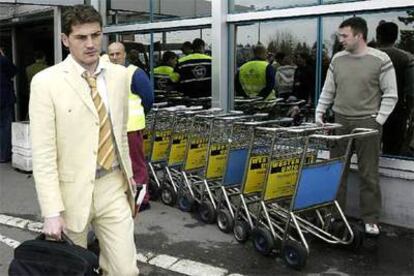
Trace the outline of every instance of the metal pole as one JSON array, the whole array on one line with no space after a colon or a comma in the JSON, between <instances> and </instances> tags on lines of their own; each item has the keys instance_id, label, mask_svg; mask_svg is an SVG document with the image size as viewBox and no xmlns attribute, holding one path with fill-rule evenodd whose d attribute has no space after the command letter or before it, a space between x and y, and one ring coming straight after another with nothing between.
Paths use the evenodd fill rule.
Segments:
<instances>
[{"instance_id":1,"label":"metal pole","mask_svg":"<svg viewBox=\"0 0 414 276\"><path fill-rule=\"evenodd\" d=\"M56 5L53 9L54 31L54 60L55 64L56 64L62 61L62 53L61 32L61 7L57 6Z\"/></svg>"},{"instance_id":2,"label":"metal pole","mask_svg":"<svg viewBox=\"0 0 414 276\"><path fill-rule=\"evenodd\" d=\"M228 84L229 72L229 52L230 54L228 27L226 22L228 11L228 4L227 0L216 0L212 2L212 107L219 107L226 111L229 110L230 103L229 98Z\"/></svg>"}]
</instances>

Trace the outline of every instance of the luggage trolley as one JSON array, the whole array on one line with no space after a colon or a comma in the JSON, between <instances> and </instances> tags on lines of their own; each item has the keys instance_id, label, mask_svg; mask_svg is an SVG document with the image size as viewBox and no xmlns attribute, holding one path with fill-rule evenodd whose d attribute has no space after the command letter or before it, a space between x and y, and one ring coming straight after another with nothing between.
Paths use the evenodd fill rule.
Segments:
<instances>
[{"instance_id":1,"label":"luggage trolley","mask_svg":"<svg viewBox=\"0 0 414 276\"><path fill-rule=\"evenodd\" d=\"M293 224L296 229L302 243L305 247L308 254L309 252L309 247L302 230L305 230L326 242L333 244L349 245L355 247L359 247L362 242L362 236L356 225L349 223L336 199L339 188L351 153L352 144L355 139L363 139L369 136L379 135L377 130L362 128L355 128L351 134L339 135L331 135L313 134L306 138L305 145L305 151L313 147L319 152L333 149L339 143L347 143L346 151L339 156L324 156L324 158L318 158L315 163L311 164L301 163L296 183L295 191L290 204L288 212L288 217L285 229L285 235ZM286 243L286 234L282 242L282 255L287 264L295 268L301 268L303 263L301 253L293 243ZM316 210L317 220L315 224L312 223L300 216L301 213L305 213L305 218L307 210ZM325 216L321 216L321 212L325 211ZM301 157L303 162L304 156Z\"/></svg>"},{"instance_id":2,"label":"luggage trolley","mask_svg":"<svg viewBox=\"0 0 414 276\"><path fill-rule=\"evenodd\" d=\"M239 243L243 243L247 241L250 235L251 231L254 227L257 219L255 210L259 207L259 204L262 188L264 186L265 176L268 164L268 159L272 149L274 139L272 133L257 130L259 129L255 127L253 131L248 132L248 149L246 159L240 165L244 165L242 180L240 189L240 193L235 194L239 197L237 200L233 200L234 204L234 220L233 233L235 238Z\"/></svg>"},{"instance_id":3,"label":"luggage trolley","mask_svg":"<svg viewBox=\"0 0 414 276\"><path fill-rule=\"evenodd\" d=\"M243 243L249 238L251 231L255 228L260 212L260 201L264 195L263 188L264 190L266 182L273 181L273 177L269 179L267 172L271 157L275 157L274 163L276 167L271 175L277 172L278 167L289 166L290 163L295 162L295 159L287 158L292 155L301 148L303 148L303 144L292 146L294 135L288 139L290 134L283 134L288 131L292 130L298 133L306 133L322 129L313 124L305 124L302 126L298 126L287 128L269 128L257 127L254 131L250 132L248 159L246 163L239 199L235 206L235 217L233 233L237 241ZM285 161L276 158L281 156L285 154ZM272 250L263 250L260 251L266 254ZM329 125L329 128L334 128L340 125ZM285 145L281 142L282 135L285 137L284 141ZM328 126L323 127L328 129Z\"/></svg>"},{"instance_id":4,"label":"luggage trolley","mask_svg":"<svg viewBox=\"0 0 414 276\"><path fill-rule=\"evenodd\" d=\"M270 149L264 157L266 160L266 167L263 173L263 178L260 186L255 187L260 198L247 206L248 210L246 213L254 218L254 224L250 224L250 228L253 244L256 250L262 254L267 255L280 246L280 241L286 236L286 240L293 241L297 240L291 233L285 234L284 230L285 222L278 217L279 205L283 206L288 204L293 193L299 168L299 164L302 162L310 163L315 161L317 153L314 151L304 149L304 138L310 133L322 128L311 125L288 128L278 128L260 127L256 128L255 135L259 137L270 137ZM305 156L303 160L301 156Z\"/></svg>"},{"instance_id":5,"label":"luggage trolley","mask_svg":"<svg viewBox=\"0 0 414 276\"><path fill-rule=\"evenodd\" d=\"M216 205L214 196L211 190L216 188L214 184L208 183L212 180L218 179L222 176L223 166L227 152L228 126L236 120L244 120L268 116L265 114L247 115L230 113L229 114L211 115L196 115L192 123L188 136L188 140L185 158L181 173L185 184L179 192L178 201L178 207L184 211L191 211L195 203L199 204L200 217L203 221L211 223L215 221L215 213ZM214 185L214 188L209 186Z\"/></svg>"},{"instance_id":6,"label":"luggage trolley","mask_svg":"<svg viewBox=\"0 0 414 276\"><path fill-rule=\"evenodd\" d=\"M263 190L258 223L253 236L254 247L262 253L266 253L275 248L277 242L283 259L287 265L296 269L304 268L309 252L309 246L304 233L317 237L326 242L334 244L352 245L356 247L361 244L361 236L357 228L349 224L336 200L337 194L347 162L353 140L372 135L376 135L377 131L368 129L356 129L352 134L342 135L313 134L303 136L294 143L303 141L303 149L299 152L300 156L295 155L287 165L284 172L280 166L286 164L286 159L272 159L267 171L265 186ZM346 152L340 156L331 158L328 153L335 145L334 141L346 141L348 145ZM288 145L297 148L298 144L294 145Z\"/></svg>"},{"instance_id":7,"label":"luggage trolley","mask_svg":"<svg viewBox=\"0 0 414 276\"><path fill-rule=\"evenodd\" d=\"M222 109L218 108L210 108L210 109L183 111L176 114L172 128L172 132L168 148L168 159L164 168L164 176L161 187L161 199L164 204L172 206L177 202L178 192L183 184L183 178L182 180L181 170L184 163L184 159L187 146L189 130L196 115L199 114L218 114L222 113Z\"/></svg>"},{"instance_id":8,"label":"luggage trolley","mask_svg":"<svg viewBox=\"0 0 414 276\"><path fill-rule=\"evenodd\" d=\"M257 120L268 116L267 114L257 113L259 114L221 117L217 117L212 120L210 124L210 131L208 148L207 153L205 169L201 171L202 185L197 189L199 201L198 210L201 220L207 223L212 223L216 222L217 212L216 213L218 198L217 193L220 189L223 176L229 151L229 143L233 126L237 122ZM197 187L197 183L193 184Z\"/></svg>"},{"instance_id":9,"label":"luggage trolley","mask_svg":"<svg viewBox=\"0 0 414 276\"><path fill-rule=\"evenodd\" d=\"M235 101L235 108L236 110L240 110L247 114L264 113L268 113L270 118L275 118L274 114L273 113L279 102L283 101L283 98L278 98L274 99L266 100L261 97L252 97L248 98L240 97L236 97L234 101Z\"/></svg>"},{"instance_id":10,"label":"luggage trolley","mask_svg":"<svg viewBox=\"0 0 414 276\"><path fill-rule=\"evenodd\" d=\"M255 127L260 126L272 126L276 127L283 126L290 126L293 120L290 118L282 118L277 120L271 120L248 122L237 122L231 126L231 130L230 139L228 139L228 150L223 177L220 184L220 191L217 196L217 200L218 204L217 209L217 225L220 230L227 233L233 230L234 221L237 197L240 193L240 191L248 157L248 153L251 137Z\"/></svg>"},{"instance_id":11,"label":"luggage trolley","mask_svg":"<svg viewBox=\"0 0 414 276\"><path fill-rule=\"evenodd\" d=\"M149 190L151 198L154 200L158 199L161 189L161 179L158 172L160 172L165 165L167 158L168 148L171 136L173 123L178 112L182 112L185 110L195 110L203 108L199 106L192 107L180 106L175 106L173 107L159 108L150 113L146 118L150 127L144 132L144 151L147 159L150 177Z\"/></svg>"}]
</instances>

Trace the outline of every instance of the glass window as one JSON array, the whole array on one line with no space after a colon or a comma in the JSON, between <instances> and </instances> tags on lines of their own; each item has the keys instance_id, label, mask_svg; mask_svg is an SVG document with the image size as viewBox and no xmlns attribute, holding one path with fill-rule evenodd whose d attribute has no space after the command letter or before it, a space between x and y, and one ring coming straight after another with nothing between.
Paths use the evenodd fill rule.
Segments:
<instances>
[{"instance_id":1,"label":"glass window","mask_svg":"<svg viewBox=\"0 0 414 276\"><path fill-rule=\"evenodd\" d=\"M148 0L108 0L106 8L107 8L107 25L118 24L122 24L144 22L150 22L150 6Z\"/></svg>"},{"instance_id":2,"label":"glass window","mask_svg":"<svg viewBox=\"0 0 414 276\"><path fill-rule=\"evenodd\" d=\"M352 2L363 1L367 1L365 0L322 0L323 2L323 4L337 3L344 2Z\"/></svg>"},{"instance_id":3,"label":"glass window","mask_svg":"<svg viewBox=\"0 0 414 276\"><path fill-rule=\"evenodd\" d=\"M21 3L26 4L48 5L64 5L68 6L71 5L84 4L84 0L35 0L37 1L29 0L17 0L16 3L19 4ZM9 1L7 2L11 2L13 1Z\"/></svg>"},{"instance_id":4,"label":"glass window","mask_svg":"<svg viewBox=\"0 0 414 276\"><path fill-rule=\"evenodd\" d=\"M201 38L205 44L203 51L199 48L195 49L195 53L202 53L211 56L211 29L207 29L201 29L179 30L164 32L156 32L152 33L153 45L153 51L151 54L151 33L143 33L137 34L131 33L115 34L109 35L109 42L120 41L125 45L128 61L145 70L148 74L153 79L156 97L156 101L161 102L167 102L171 105L182 104L196 104L190 99L183 99L183 86L181 82L185 77L178 75L178 71L174 73L179 58L191 53L184 53L185 50L183 46L184 43L189 44L190 51L193 52L191 43L197 38ZM211 99L203 99L201 103L198 100L197 104L203 104L206 106L210 105Z\"/></svg>"},{"instance_id":5,"label":"glass window","mask_svg":"<svg viewBox=\"0 0 414 276\"><path fill-rule=\"evenodd\" d=\"M406 156L414 157L414 116L413 100L414 94L414 70L409 71L406 60L410 58L401 58L401 56L409 55L414 53L414 21L413 23L414 14L411 9L406 11L399 11L379 13L374 13L354 14L365 19L368 25L368 45L387 52L394 64L396 71L399 99L397 105L386 122L383 127L382 146L383 154L389 155ZM343 15L332 17L323 17L323 41L329 57L341 49L335 34L340 23L353 15ZM394 22L398 27L397 39L394 44L395 48L390 51L391 45L381 44L376 37L376 28L384 22ZM401 54L402 52L394 49L397 48L406 51L406 54Z\"/></svg>"},{"instance_id":6,"label":"glass window","mask_svg":"<svg viewBox=\"0 0 414 276\"><path fill-rule=\"evenodd\" d=\"M265 0L261 1L251 0L234 0L230 1L229 10L232 13L239 13L255 11L260 11L276 9L284 8L288 8L302 6L307 6L319 4L319 0L293 0L289 1L279 0Z\"/></svg>"},{"instance_id":7,"label":"glass window","mask_svg":"<svg viewBox=\"0 0 414 276\"><path fill-rule=\"evenodd\" d=\"M234 81L235 87L236 109L252 109L252 104L245 104L245 100L258 96L263 98L272 99L272 93L275 97L287 99L303 99L307 107L312 108L315 98L315 85L316 67L315 48L317 36L317 19L298 19L296 20L274 21L261 22L236 26L236 73ZM284 108L278 108L268 105L269 110L261 110L265 112L271 112L278 110L282 116L286 116L289 111ZM258 103L256 108L260 109L261 103ZM264 46L266 53L261 50Z\"/></svg>"},{"instance_id":8,"label":"glass window","mask_svg":"<svg viewBox=\"0 0 414 276\"><path fill-rule=\"evenodd\" d=\"M182 96L186 95L192 97L188 92L189 86L185 80L188 76L188 72L180 71L180 64L185 63L181 58L192 53L202 53L211 56L211 29L194 29L192 30L181 30L158 33L154 33L154 46L153 61L154 67L151 72L153 76L156 100L160 102L167 102L171 105L182 104L195 104ZM191 42L201 37L205 44L204 51L201 52L192 48ZM204 99L206 101L198 104L210 105L211 99ZM175 71L174 73L170 72L168 78L165 77L168 70ZM186 48L184 44L190 45ZM204 61L200 60L198 62L202 63ZM194 83L196 88L198 84Z\"/></svg>"},{"instance_id":9,"label":"glass window","mask_svg":"<svg viewBox=\"0 0 414 276\"><path fill-rule=\"evenodd\" d=\"M153 5L153 9L154 21L175 20L192 18L207 17L211 16L211 0L208 1L204 0L152 0Z\"/></svg>"},{"instance_id":10,"label":"glass window","mask_svg":"<svg viewBox=\"0 0 414 276\"><path fill-rule=\"evenodd\" d=\"M161 63L162 54L166 51L174 51L180 59L184 54L182 50L182 44L187 41L188 42L192 42L195 38L199 38L203 39L206 45L205 49L207 53L211 53L211 29L196 29L192 30L188 30L172 31L160 33L154 33L154 61L156 66Z\"/></svg>"}]
</instances>

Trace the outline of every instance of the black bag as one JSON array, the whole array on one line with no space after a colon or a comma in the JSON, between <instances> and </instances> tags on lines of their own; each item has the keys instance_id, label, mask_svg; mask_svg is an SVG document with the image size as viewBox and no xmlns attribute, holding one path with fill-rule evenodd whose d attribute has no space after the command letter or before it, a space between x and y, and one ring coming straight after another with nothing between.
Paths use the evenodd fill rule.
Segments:
<instances>
[{"instance_id":1,"label":"black bag","mask_svg":"<svg viewBox=\"0 0 414 276\"><path fill-rule=\"evenodd\" d=\"M89 275L87 276L99 275L99 268L98 259L96 255L86 249L74 244L67 236L62 233L62 241L56 241L46 240L44 234L39 235L36 239L25 241L14 250L14 258L10 264L8 272L10 276L44 276L51 275L55 276L64 275L74 275L78 276Z\"/></svg>"}]
</instances>

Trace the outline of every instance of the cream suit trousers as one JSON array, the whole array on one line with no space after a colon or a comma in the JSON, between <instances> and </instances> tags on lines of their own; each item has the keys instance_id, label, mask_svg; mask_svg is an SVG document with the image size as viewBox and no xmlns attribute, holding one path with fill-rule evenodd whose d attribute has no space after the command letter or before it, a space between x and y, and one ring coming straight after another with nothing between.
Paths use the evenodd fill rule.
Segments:
<instances>
[{"instance_id":1,"label":"cream suit trousers","mask_svg":"<svg viewBox=\"0 0 414 276\"><path fill-rule=\"evenodd\" d=\"M100 249L100 256L99 263L104 275L117 276L136 276L139 272L136 262L136 250L134 240L134 225L130 207L125 192L127 188L124 183L124 179L120 170L116 170L95 181L95 187L93 192L93 196L90 216L88 221L93 227L96 235L99 241ZM77 244L86 248L87 244L87 234L90 227L87 226L81 233L77 233L67 230L68 236Z\"/></svg>"}]
</instances>

